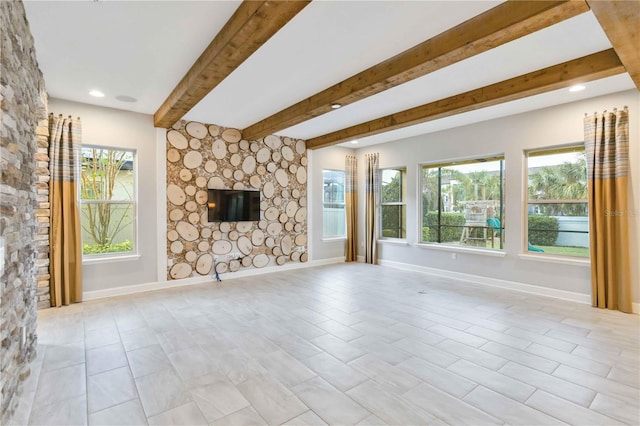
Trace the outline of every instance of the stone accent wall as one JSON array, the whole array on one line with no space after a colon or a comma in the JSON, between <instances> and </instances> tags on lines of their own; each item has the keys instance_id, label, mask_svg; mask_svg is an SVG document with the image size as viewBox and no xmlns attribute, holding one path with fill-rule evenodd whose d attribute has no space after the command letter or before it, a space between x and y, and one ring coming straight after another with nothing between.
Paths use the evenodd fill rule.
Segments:
<instances>
[{"instance_id":1,"label":"stone accent wall","mask_svg":"<svg viewBox=\"0 0 640 426\"><path fill-rule=\"evenodd\" d=\"M0 144L0 263L1 268L0 285L0 360L1 367L0 386L0 424L8 424L17 406L22 389L22 383L30 374L29 362L34 358L36 349L37 292L36 269L37 256L36 237L38 231L36 214L37 200L36 156L37 150L36 128L41 134L46 126L46 97L43 78L36 60L33 41L21 2L3 1L0 5L0 52L0 107L1 111Z\"/></svg>"},{"instance_id":2,"label":"stone accent wall","mask_svg":"<svg viewBox=\"0 0 640 426\"><path fill-rule=\"evenodd\" d=\"M215 255L217 273L234 272L244 268L261 268L265 266L307 261L307 169L306 145L304 141L270 135L259 141L242 140L239 130L194 122L180 121L167 131L167 204L168 222L167 231L168 279L178 279L215 273L212 267ZM261 192L260 220L255 222L207 222L207 188L216 189L253 189Z\"/></svg>"}]
</instances>

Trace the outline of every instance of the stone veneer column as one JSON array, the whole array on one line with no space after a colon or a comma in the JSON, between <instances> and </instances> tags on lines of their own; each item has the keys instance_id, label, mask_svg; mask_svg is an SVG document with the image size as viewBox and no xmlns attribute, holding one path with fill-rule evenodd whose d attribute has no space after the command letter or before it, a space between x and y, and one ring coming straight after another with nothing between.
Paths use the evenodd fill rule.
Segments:
<instances>
[{"instance_id":1,"label":"stone veneer column","mask_svg":"<svg viewBox=\"0 0 640 426\"><path fill-rule=\"evenodd\" d=\"M29 362L34 358L36 349L37 292L36 263L46 265L45 259L37 260L36 237L38 230L36 214L46 214L37 210L37 170L36 155L38 151L36 129L42 134L46 125L46 97L43 78L36 60L33 41L26 18L23 4L18 1L0 1L0 118L0 262L0 424L8 424L16 409L24 381L30 374Z\"/></svg>"}]
</instances>

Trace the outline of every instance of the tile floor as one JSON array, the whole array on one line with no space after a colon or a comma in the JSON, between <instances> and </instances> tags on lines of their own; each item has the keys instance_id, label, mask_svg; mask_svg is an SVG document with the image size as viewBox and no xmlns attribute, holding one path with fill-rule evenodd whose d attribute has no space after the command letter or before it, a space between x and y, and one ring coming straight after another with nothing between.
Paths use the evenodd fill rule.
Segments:
<instances>
[{"instance_id":1,"label":"tile floor","mask_svg":"<svg viewBox=\"0 0 640 426\"><path fill-rule=\"evenodd\" d=\"M15 424L168 425L312 425L525 424L636 425L640 423L640 354L639 340L640 316L595 309L585 305L455 281L381 266L342 264L272 274L96 301L39 312L39 351L14 420Z\"/></svg>"}]
</instances>

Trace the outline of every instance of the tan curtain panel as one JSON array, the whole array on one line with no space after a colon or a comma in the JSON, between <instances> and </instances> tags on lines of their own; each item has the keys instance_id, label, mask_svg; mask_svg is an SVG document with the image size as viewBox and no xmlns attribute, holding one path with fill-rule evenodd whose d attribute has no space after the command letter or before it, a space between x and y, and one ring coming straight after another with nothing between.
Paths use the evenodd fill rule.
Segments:
<instances>
[{"instance_id":1,"label":"tan curtain panel","mask_svg":"<svg viewBox=\"0 0 640 426\"><path fill-rule=\"evenodd\" d=\"M50 144L49 149L51 178L50 183L50 204L51 212L50 245L51 302L52 306L68 305L82 300L82 259L81 230L78 201L78 182L80 170L81 132L80 120L66 119L61 116L57 117L51 114L49 118Z\"/></svg>"},{"instance_id":2,"label":"tan curtain panel","mask_svg":"<svg viewBox=\"0 0 640 426\"><path fill-rule=\"evenodd\" d=\"M585 146L588 170L589 211L591 269L592 285L592 305L601 308L616 309L628 313L632 312L632 303L630 269L627 189L629 168L629 134L628 111L626 106L624 110L586 116L584 120Z\"/></svg>"},{"instance_id":3,"label":"tan curtain panel","mask_svg":"<svg viewBox=\"0 0 640 426\"><path fill-rule=\"evenodd\" d=\"M365 218L365 263L376 264L377 262L377 206L380 189L379 176L379 153L373 153L365 155L366 171L366 181Z\"/></svg>"},{"instance_id":4,"label":"tan curtain panel","mask_svg":"<svg viewBox=\"0 0 640 426\"><path fill-rule=\"evenodd\" d=\"M346 217L346 239L345 262L357 261L357 246L358 242L357 235L357 160L355 156L346 156L345 161L345 195Z\"/></svg>"}]
</instances>

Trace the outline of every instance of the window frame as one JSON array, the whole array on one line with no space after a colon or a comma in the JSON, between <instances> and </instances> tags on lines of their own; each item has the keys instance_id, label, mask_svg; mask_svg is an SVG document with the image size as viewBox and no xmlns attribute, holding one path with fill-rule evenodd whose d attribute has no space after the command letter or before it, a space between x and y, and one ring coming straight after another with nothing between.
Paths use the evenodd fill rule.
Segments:
<instances>
[{"instance_id":1,"label":"window frame","mask_svg":"<svg viewBox=\"0 0 640 426\"><path fill-rule=\"evenodd\" d=\"M323 177L322 182L323 186L322 197L322 214L323 220L322 235L322 239L326 241L335 240L343 240L347 238L346 223L346 170L327 168L322 168L322 175ZM344 179L343 196L343 202L326 202L324 198L325 197L324 186L324 171L337 172L342 173ZM325 232L324 221L325 209L328 205L335 205L342 206L344 214L343 216L344 226L345 233L342 235L325 236Z\"/></svg>"},{"instance_id":2,"label":"window frame","mask_svg":"<svg viewBox=\"0 0 640 426\"><path fill-rule=\"evenodd\" d=\"M521 256L526 256L553 261L554 257L559 262L573 262L578 263L589 262L590 254L586 256L540 252L532 251L529 250L529 228L528 224L529 216L529 204L551 204L550 201L560 204L586 204L587 210L587 219L590 220L589 213L589 199L564 199L540 200L530 199L529 194L529 159L532 153L536 157L540 156L576 152L586 153L583 141L575 143L539 148L524 150L523 185L524 202L523 205L523 229L522 252ZM570 230L558 231L560 232L587 234L589 238L590 230L588 227L586 232ZM584 177L588 180L588 175Z\"/></svg>"},{"instance_id":3,"label":"window frame","mask_svg":"<svg viewBox=\"0 0 640 426\"><path fill-rule=\"evenodd\" d=\"M450 251L471 252L484 253L503 257L506 253L504 245L505 241L505 233L506 225L504 220L506 204L505 202L506 182L506 174L505 169L506 161L506 157L504 153L499 153L440 161L429 163L418 163L419 183L417 190L419 203L418 232L418 245L425 247L435 248ZM442 238L442 229L443 225L441 220L442 210L441 206L442 202L442 174L441 169L451 166L479 163L492 162L500 160L501 164L499 171L500 181L499 197L500 204L499 209L500 231L499 246L496 248L478 247L460 244L452 244L448 242L439 242ZM423 221L425 213L422 200L424 184L424 169L438 169L438 230L438 241L423 241L423 228L425 225ZM489 232L493 232L493 228L487 224L485 227Z\"/></svg>"},{"instance_id":4,"label":"window frame","mask_svg":"<svg viewBox=\"0 0 640 426\"><path fill-rule=\"evenodd\" d=\"M377 211L378 223L377 229L378 235L378 240L389 242L397 241L398 242L405 242L407 239L407 166L398 166L396 167L389 167L379 168L378 172L379 184L378 202L376 207ZM404 216L399 229L405 233L402 237L387 237L383 236L383 228L382 207L385 206L403 206ZM382 180L382 175L385 170L394 170L400 172L400 193L402 200L401 202L389 202L383 203L382 198L382 191L383 187Z\"/></svg>"},{"instance_id":5,"label":"window frame","mask_svg":"<svg viewBox=\"0 0 640 426\"><path fill-rule=\"evenodd\" d=\"M84 247L84 241L82 238L83 231L82 226L83 221L82 216L82 205L94 205L104 204L119 205L131 205L132 213L132 251L89 254L82 254L82 263L94 263L107 262L139 258L138 245L138 204L139 200L138 193L138 156L137 149L133 148L101 145L83 143L80 150L82 155L83 149L94 149L129 152L132 156L132 171L133 179L132 200L86 200L82 198L82 182L80 179L77 190L77 198L79 206L79 212L81 228L81 246ZM81 176L82 170L82 159L79 163L79 176Z\"/></svg>"}]
</instances>

